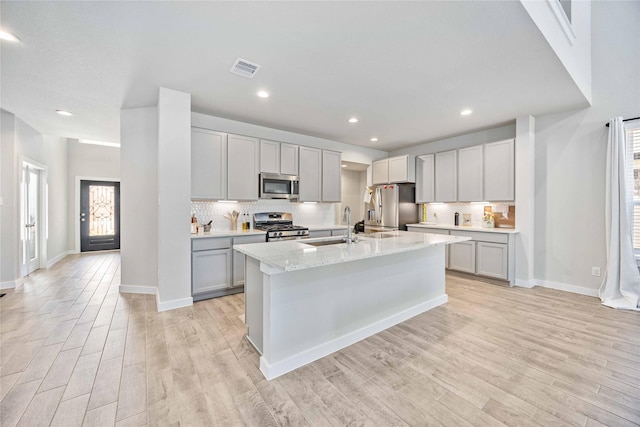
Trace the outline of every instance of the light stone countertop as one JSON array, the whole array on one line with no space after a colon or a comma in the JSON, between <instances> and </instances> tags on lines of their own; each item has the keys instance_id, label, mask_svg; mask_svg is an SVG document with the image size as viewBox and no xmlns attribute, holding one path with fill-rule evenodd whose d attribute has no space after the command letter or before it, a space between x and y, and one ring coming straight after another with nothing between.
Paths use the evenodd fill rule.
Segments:
<instances>
[{"instance_id":1,"label":"light stone countertop","mask_svg":"<svg viewBox=\"0 0 640 427\"><path fill-rule=\"evenodd\" d=\"M402 231L377 233L366 236L358 233L359 242L348 245L344 243L322 246L312 246L307 243L322 241L338 240L340 237L310 239L248 244L234 246L235 250L243 253L259 261L284 272L307 269L327 265L347 262L362 259L383 256L469 240L469 237L440 235Z\"/></svg>"},{"instance_id":2,"label":"light stone countertop","mask_svg":"<svg viewBox=\"0 0 640 427\"><path fill-rule=\"evenodd\" d=\"M477 232L499 233L508 234L515 234L520 232L516 229L504 228L488 228L473 226L459 226L439 224L425 224L417 223L415 224L407 224L407 227L430 228L434 229L455 230Z\"/></svg>"},{"instance_id":3,"label":"light stone countertop","mask_svg":"<svg viewBox=\"0 0 640 427\"><path fill-rule=\"evenodd\" d=\"M307 228L311 231L312 231L335 230L342 229L346 230L348 228L347 225L343 225L335 224L334 225L318 226L308 226Z\"/></svg>"},{"instance_id":4,"label":"light stone countertop","mask_svg":"<svg viewBox=\"0 0 640 427\"><path fill-rule=\"evenodd\" d=\"M265 235L266 233L265 231L252 229L253 230L215 230L201 234L191 234L191 239L204 238L232 237L246 236L251 235Z\"/></svg>"}]
</instances>

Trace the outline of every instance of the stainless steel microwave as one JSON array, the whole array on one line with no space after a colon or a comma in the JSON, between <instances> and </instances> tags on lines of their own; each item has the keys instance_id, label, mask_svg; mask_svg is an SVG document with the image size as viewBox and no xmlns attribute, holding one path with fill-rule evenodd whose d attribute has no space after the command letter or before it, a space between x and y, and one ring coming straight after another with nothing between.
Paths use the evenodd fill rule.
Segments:
<instances>
[{"instance_id":1,"label":"stainless steel microwave","mask_svg":"<svg viewBox=\"0 0 640 427\"><path fill-rule=\"evenodd\" d=\"M267 173L261 173L259 180L259 197L263 199L288 199L295 200L299 198L299 177L294 175L283 175Z\"/></svg>"}]
</instances>

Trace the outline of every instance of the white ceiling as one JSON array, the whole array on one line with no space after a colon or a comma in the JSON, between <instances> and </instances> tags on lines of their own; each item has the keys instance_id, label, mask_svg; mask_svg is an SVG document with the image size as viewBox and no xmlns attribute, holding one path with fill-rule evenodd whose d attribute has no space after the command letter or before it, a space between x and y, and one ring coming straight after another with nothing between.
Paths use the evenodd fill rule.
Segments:
<instances>
[{"instance_id":1,"label":"white ceiling","mask_svg":"<svg viewBox=\"0 0 640 427\"><path fill-rule=\"evenodd\" d=\"M21 38L21 44L1 43L1 107L17 115L42 133L65 137L119 141L119 109L155 105L159 86L191 93L194 111L374 148L389 150L509 122L519 115L550 113L589 105L518 1L436 2L52 2L1 2L1 26ZM238 56L263 66L252 80L237 76L227 71ZM272 92L269 99L260 99L254 94L261 88ZM70 119L55 114L57 108L74 112ZM462 117L458 113L466 107L475 110L471 116ZM346 123L351 115L359 118L357 125ZM368 141L374 136L380 139L375 143Z\"/></svg>"}]
</instances>

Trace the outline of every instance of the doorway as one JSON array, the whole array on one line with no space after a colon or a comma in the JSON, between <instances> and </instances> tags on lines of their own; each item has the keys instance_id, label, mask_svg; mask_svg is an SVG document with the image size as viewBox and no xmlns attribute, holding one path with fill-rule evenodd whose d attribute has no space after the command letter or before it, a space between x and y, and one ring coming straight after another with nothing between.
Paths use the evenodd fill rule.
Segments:
<instances>
[{"instance_id":1,"label":"doorway","mask_svg":"<svg viewBox=\"0 0 640 427\"><path fill-rule=\"evenodd\" d=\"M39 168L27 162L23 162L21 174L21 228L22 256L21 277L29 275L41 267L41 251L42 240L41 230L44 225L42 219L41 193L42 195L41 178L42 170Z\"/></svg>"},{"instance_id":2,"label":"doorway","mask_svg":"<svg viewBox=\"0 0 640 427\"><path fill-rule=\"evenodd\" d=\"M104 181L80 180L80 251L82 252L120 249L120 182Z\"/></svg>"}]
</instances>

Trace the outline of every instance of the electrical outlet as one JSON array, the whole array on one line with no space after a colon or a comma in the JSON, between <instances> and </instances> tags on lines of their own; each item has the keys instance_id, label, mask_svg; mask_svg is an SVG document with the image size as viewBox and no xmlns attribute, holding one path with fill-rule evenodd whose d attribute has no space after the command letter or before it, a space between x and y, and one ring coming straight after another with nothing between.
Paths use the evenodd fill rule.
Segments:
<instances>
[{"instance_id":1,"label":"electrical outlet","mask_svg":"<svg viewBox=\"0 0 640 427\"><path fill-rule=\"evenodd\" d=\"M601 273L600 271L600 267L592 267L592 275L598 277L600 277Z\"/></svg>"}]
</instances>

